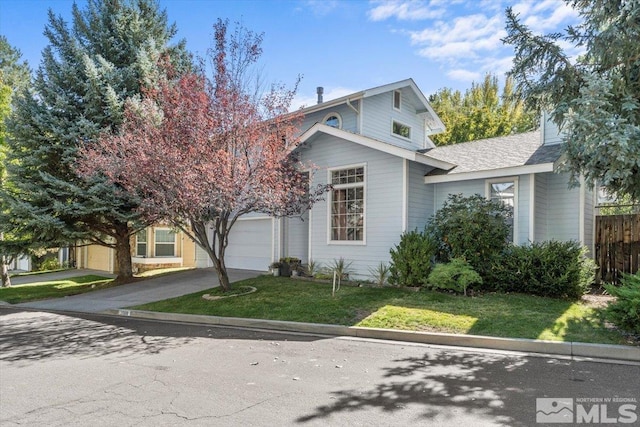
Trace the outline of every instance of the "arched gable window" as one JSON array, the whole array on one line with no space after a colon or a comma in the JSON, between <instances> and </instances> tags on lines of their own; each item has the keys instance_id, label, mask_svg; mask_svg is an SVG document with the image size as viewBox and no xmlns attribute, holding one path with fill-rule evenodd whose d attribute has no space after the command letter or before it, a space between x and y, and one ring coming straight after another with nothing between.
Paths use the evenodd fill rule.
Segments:
<instances>
[{"instance_id":1,"label":"arched gable window","mask_svg":"<svg viewBox=\"0 0 640 427\"><path fill-rule=\"evenodd\" d=\"M342 127L342 121L341 117L338 113L334 112L331 112L325 116L322 123L328 126L335 127L333 128L341 129Z\"/></svg>"}]
</instances>

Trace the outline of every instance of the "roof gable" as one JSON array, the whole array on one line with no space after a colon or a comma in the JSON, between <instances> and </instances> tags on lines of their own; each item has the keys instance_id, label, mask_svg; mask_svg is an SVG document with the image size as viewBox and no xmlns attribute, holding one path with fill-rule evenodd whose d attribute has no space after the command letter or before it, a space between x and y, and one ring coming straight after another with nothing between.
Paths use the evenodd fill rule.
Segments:
<instances>
[{"instance_id":1,"label":"roof gable","mask_svg":"<svg viewBox=\"0 0 640 427\"><path fill-rule=\"evenodd\" d=\"M338 105L346 104L350 105L354 101L401 89L407 88L412 91L417 102L416 109L417 113L425 120L430 135L444 131L445 127L443 123L431 106L425 96L415 83L413 79L409 78L404 80L379 86L361 91L339 98L300 109L303 114L308 114L319 111L332 108Z\"/></svg>"}]
</instances>

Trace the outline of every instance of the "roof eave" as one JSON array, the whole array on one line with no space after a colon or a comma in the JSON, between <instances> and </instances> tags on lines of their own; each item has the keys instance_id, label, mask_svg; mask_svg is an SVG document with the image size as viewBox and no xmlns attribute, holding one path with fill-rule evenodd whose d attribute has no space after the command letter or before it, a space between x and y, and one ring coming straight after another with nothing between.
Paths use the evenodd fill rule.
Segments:
<instances>
[{"instance_id":1,"label":"roof eave","mask_svg":"<svg viewBox=\"0 0 640 427\"><path fill-rule=\"evenodd\" d=\"M508 167L504 168L465 172L440 175L428 175L424 177L424 183L429 184L462 181L477 179L499 178L509 176L551 172L556 170L554 163L541 163L543 164L531 165L525 165Z\"/></svg>"}]
</instances>

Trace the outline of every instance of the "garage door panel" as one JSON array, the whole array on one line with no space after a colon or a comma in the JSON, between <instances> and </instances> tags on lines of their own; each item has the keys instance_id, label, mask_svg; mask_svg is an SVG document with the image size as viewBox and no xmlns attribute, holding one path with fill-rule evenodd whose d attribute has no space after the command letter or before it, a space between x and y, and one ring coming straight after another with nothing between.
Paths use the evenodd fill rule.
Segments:
<instances>
[{"instance_id":1,"label":"garage door panel","mask_svg":"<svg viewBox=\"0 0 640 427\"><path fill-rule=\"evenodd\" d=\"M234 225L229 236L229 243L226 250L225 257L225 263L228 268L249 269L253 270L266 271L271 260L272 242L272 219L261 219L238 220Z\"/></svg>"}]
</instances>

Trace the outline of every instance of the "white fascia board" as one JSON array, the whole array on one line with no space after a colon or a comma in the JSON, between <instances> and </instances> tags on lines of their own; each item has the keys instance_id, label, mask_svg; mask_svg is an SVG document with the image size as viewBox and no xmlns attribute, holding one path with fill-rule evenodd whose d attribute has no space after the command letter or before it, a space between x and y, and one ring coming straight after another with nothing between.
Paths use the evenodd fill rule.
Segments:
<instances>
[{"instance_id":1,"label":"white fascia board","mask_svg":"<svg viewBox=\"0 0 640 427\"><path fill-rule=\"evenodd\" d=\"M405 159L437 168L445 170L450 170L456 166L448 162L432 158L424 154L409 150L386 143L373 139L339 129L321 123L317 123L300 136L301 145L317 133L323 133L389 154Z\"/></svg>"},{"instance_id":2,"label":"white fascia board","mask_svg":"<svg viewBox=\"0 0 640 427\"><path fill-rule=\"evenodd\" d=\"M356 92L356 93L325 102L307 107L300 110L304 115L316 112L322 110L331 108L339 105L346 104L348 101L351 102L361 99L363 96L364 92Z\"/></svg>"},{"instance_id":3,"label":"white fascia board","mask_svg":"<svg viewBox=\"0 0 640 427\"><path fill-rule=\"evenodd\" d=\"M363 97L369 97L396 90L409 86L413 86L414 90L417 90L417 93L420 92L415 84L412 79L406 79L397 82L391 83L368 89L363 92Z\"/></svg>"},{"instance_id":4,"label":"white fascia board","mask_svg":"<svg viewBox=\"0 0 640 427\"><path fill-rule=\"evenodd\" d=\"M554 167L553 163L545 163L543 164L519 166L497 169L478 171L440 175L425 176L424 179L425 184L452 182L479 179L499 178L508 176L552 172L554 171Z\"/></svg>"}]
</instances>

